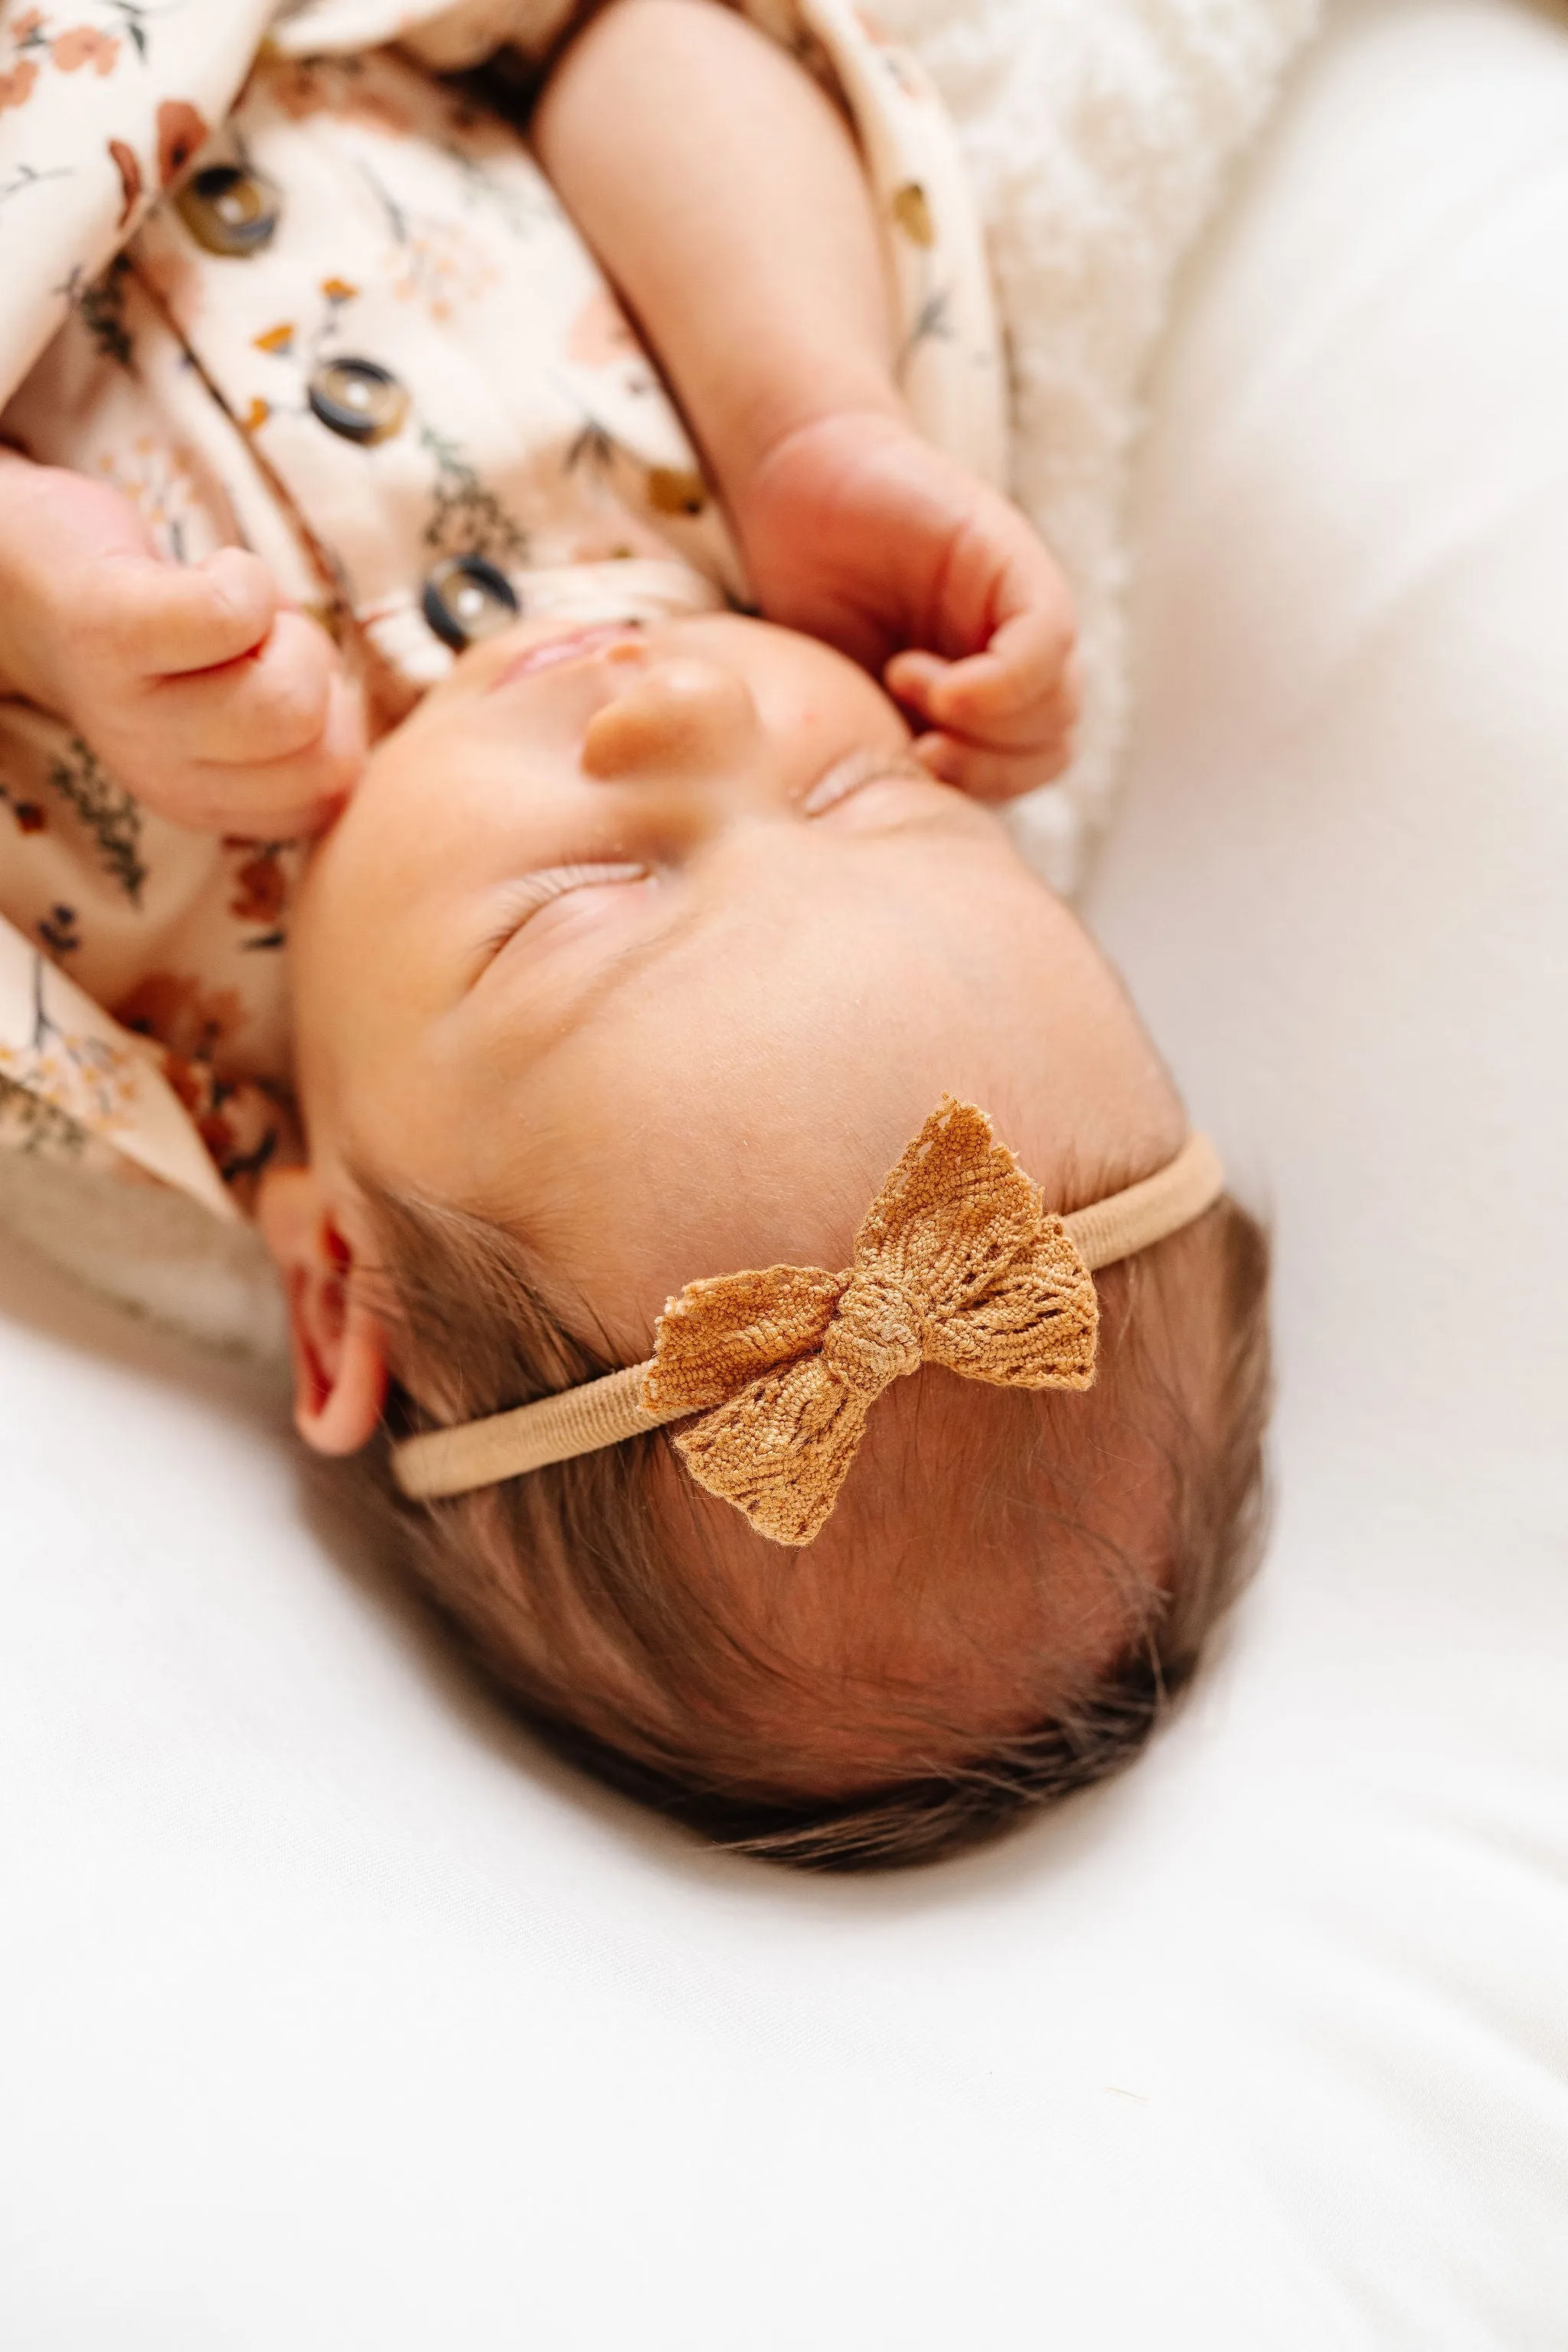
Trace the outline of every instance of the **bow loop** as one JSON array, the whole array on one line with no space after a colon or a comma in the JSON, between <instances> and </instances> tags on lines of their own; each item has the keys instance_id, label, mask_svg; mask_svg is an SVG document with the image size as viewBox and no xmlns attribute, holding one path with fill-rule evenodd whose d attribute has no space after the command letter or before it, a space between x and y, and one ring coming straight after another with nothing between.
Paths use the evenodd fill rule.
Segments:
<instances>
[{"instance_id":1,"label":"bow loop","mask_svg":"<svg viewBox=\"0 0 1568 2352\"><path fill-rule=\"evenodd\" d=\"M665 1418L717 1406L736 1396L749 1382L821 1345L848 1278L815 1268L775 1266L690 1283L668 1302L658 1322L654 1362L643 1384L643 1402L649 1412Z\"/></svg>"},{"instance_id":2,"label":"bow loop","mask_svg":"<svg viewBox=\"0 0 1568 2352\"><path fill-rule=\"evenodd\" d=\"M1064 1228L977 1108L945 1097L886 1181L856 1237L853 1267L844 1275L782 1266L690 1284L666 1306L642 1396L649 1413L695 1415L674 1437L692 1475L775 1542L808 1543L826 1521L858 1446L870 1406L890 1383L929 1361L966 1378L1005 1386L1088 1388L1094 1377L1099 1308L1092 1276Z\"/></svg>"},{"instance_id":3,"label":"bow loop","mask_svg":"<svg viewBox=\"0 0 1568 2352\"><path fill-rule=\"evenodd\" d=\"M1006 1148L995 1143L989 1118L976 1108L945 1097L885 1181L861 1225L854 1248L857 1268L876 1265L891 1272L921 1302L924 1316L944 1318L978 1297L1034 1239L1040 1223L1040 1195Z\"/></svg>"},{"instance_id":4,"label":"bow loop","mask_svg":"<svg viewBox=\"0 0 1568 2352\"><path fill-rule=\"evenodd\" d=\"M738 1507L758 1531L777 1543L799 1547L813 1540L831 1513L862 1437L871 1400L829 1371L820 1355L795 1361L749 1385L739 1396L700 1416L674 1439L692 1476L705 1488Z\"/></svg>"}]
</instances>

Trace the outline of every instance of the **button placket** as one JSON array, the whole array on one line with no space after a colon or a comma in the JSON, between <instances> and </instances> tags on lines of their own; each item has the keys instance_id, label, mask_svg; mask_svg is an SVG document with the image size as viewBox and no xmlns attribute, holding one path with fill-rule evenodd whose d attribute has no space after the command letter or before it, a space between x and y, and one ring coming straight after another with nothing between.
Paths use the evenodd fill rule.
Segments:
<instances>
[{"instance_id":1,"label":"button placket","mask_svg":"<svg viewBox=\"0 0 1568 2352\"><path fill-rule=\"evenodd\" d=\"M484 557L470 553L446 557L427 573L420 597L424 617L435 635L457 653L510 626L521 614L521 603L508 577Z\"/></svg>"},{"instance_id":2,"label":"button placket","mask_svg":"<svg viewBox=\"0 0 1568 2352\"><path fill-rule=\"evenodd\" d=\"M392 372L380 363L359 356L341 355L321 362L312 373L306 389L310 411L328 430L359 446L374 446L397 435L406 421L411 404L407 390Z\"/></svg>"},{"instance_id":3,"label":"button placket","mask_svg":"<svg viewBox=\"0 0 1568 2352\"><path fill-rule=\"evenodd\" d=\"M196 173L177 193L174 205L186 226L204 249L221 257L245 258L260 251L271 242L282 215L282 194L265 176L245 166L226 163L211 165Z\"/></svg>"}]
</instances>

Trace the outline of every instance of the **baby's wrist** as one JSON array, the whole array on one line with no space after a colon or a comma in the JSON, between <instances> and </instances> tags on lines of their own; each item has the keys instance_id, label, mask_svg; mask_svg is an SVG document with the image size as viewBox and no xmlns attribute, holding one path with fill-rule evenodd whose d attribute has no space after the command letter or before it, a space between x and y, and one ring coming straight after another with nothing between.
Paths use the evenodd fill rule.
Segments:
<instances>
[{"instance_id":1,"label":"baby's wrist","mask_svg":"<svg viewBox=\"0 0 1568 2352\"><path fill-rule=\"evenodd\" d=\"M841 394L797 400L757 415L746 438L744 460L722 485L743 542L750 521L760 513L772 513L793 478L824 463L852 464L858 451L918 436L903 401L890 383L879 387L875 383L844 387Z\"/></svg>"}]
</instances>

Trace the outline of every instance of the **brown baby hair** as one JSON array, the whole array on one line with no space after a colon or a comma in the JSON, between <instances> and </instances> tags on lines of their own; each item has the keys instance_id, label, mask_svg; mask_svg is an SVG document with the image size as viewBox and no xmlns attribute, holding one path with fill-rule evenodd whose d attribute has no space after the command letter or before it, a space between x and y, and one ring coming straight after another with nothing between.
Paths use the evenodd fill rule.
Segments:
<instances>
[{"instance_id":1,"label":"brown baby hair","mask_svg":"<svg viewBox=\"0 0 1568 2352\"><path fill-rule=\"evenodd\" d=\"M733 1850L805 1868L860 1871L928 1861L984 1842L1024 1815L1119 1770L1134 1758L1196 1666L1205 1641L1256 1565L1264 1516L1263 1441L1269 1397L1267 1238L1227 1196L1188 1226L1100 1275L1099 1375L1087 1394L986 1390L929 1369L898 1384L902 1410L883 1443L900 1453L896 1475L867 1486L876 1541L910 1596L925 1593L957 1546L981 1561L1004 1559L1044 1591L1070 1567L1112 1597L1117 1636L1105 1662L1068 1677L1042 1656L1037 1713L1020 1728L978 1730L961 1702L876 1678L806 1675L777 1632L776 1595L800 1557L760 1543L752 1600L742 1607L719 1559L736 1516L691 1486L663 1430L435 1503L407 1499L392 1473L393 1448L423 1430L493 1414L574 1387L615 1367L545 1304L539 1271L522 1238L486 1218L363 1183L383 1248L377 1303L389 1334L394 1377L381 1433L350 1474L367 1484L396 1558L490 1680L552 1748L598 1779ZM780 1727L812 1718L837 1722L838 1763L830 1787L811 1789L781 1765ZM1142 1498L1131 1528L1124 1497Z\"/></svg>"}]
</instances>

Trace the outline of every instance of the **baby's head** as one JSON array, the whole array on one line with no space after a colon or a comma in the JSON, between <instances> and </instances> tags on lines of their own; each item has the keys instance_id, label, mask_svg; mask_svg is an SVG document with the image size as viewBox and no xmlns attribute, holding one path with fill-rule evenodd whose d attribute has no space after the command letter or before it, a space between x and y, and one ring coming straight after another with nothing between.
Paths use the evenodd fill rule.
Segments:
<instances>
[{"instance_id":1,"label":"baby's head","mask_svg":"<svg viewBox=\"0 0 1568 2352\"><path fill-rule=\"evenodd\" d=\"M790 1860L864 1864L914 1859L967 1843L1019 1810L1103 1774L1135 1750L1251 1561L1266 1388L1262 1242L1228 1202L1100 1277L1099 1373L1087 1391L996 1388L927 1364L880 1397L830 1519L805 1549L779 1546L693 1482L662 1431L431 1505L397 1499L389 1446L413 1432L495 1414L647 1358L665 1301L694 1279L779 1264L841 1270L885 1175L944 1093L984 1106L1052 1210L1073 1211L1166 1167L1186 1134L1183 1107L1117 979L1069 911L1027 871L994 816L921 772L896 709L862 671L810 639L726 614L641 630L519 630L477 649L376 752L359 793L312 863L295 929L299 1077L311 1159L270 1181L263 1213L292 1303L301 1431L331 1454L365 1446L423 1584L550 1735L599 1773L728 1840Z\"/></svg>"}]
</instances>

